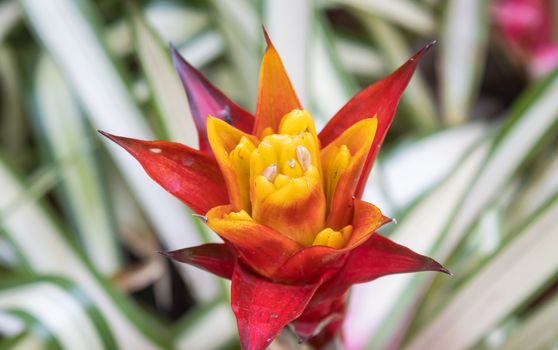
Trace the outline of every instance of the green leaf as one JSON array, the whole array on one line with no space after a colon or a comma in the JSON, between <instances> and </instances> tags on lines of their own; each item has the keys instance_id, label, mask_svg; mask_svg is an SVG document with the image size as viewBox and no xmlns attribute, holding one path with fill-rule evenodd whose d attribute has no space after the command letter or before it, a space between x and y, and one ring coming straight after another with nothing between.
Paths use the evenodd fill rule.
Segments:
<instances>
[{"instance_id":1,"label":"green leaf","mask_svg":"<svg viewBox=\"0 0 558 350\"><path fill-rule=\"evenodd\" d=\"M558 178L556 175L558 172L558 153L540 161L545 167L532 177L521 189L521 191L515 199L510 210L510 214L506 223L506 227L514 227L520 222L533 214L535 210L552 196L558 192Z\"/></svg>"},{"instance_id":2,"label":"green leaf","mask_svg":"<svg viewBox=\"0 0 558 350\"><path fill-rule=\"evenodd\" d=\"M483 71L488 37L489 14L488 7L489 1L483 0L457 0L447 2L442 30L442 36L440 46L441 50L440 79L440 90L442 98L443 117L448 126L462 123L470 117L470 108L480 84L480 76Z\"/></svg>"},{"instance_id":3,"label":"green leaf","mask_svg":"<svg viewBox=\"0 0 558 350\"><path fill-rule=\"evenodd\" d=\"M10 1L5 1L0 4L0 44L3 43L4 39L7 35L13 28L21 19L21 9L16 1L8 0Z\"/></svg>"},{"instance_id":4,"label":"green leaf","mask_svg":"<svg viewBox=\"0 0 558 350\"><path fill-rule=\"evenodd\" d=\"M41 350L45 348L42 339L34 333L27 331L28 332L23 332L17 336L5 338L0 340L0 348L4 349L17 350Z\"/></svg>"},{"instance_id":5,"label":"green leaf","mask_svg":"<svg viewBox=\"0 0 558 350\"><path fill-rule=\"evenodd\" d=\"M11 161L18 164L22 164L26 157L23 153L24 149L25 120L22 111L23 100L22 93L23 88L18 73L19 68L15 52L9 45L0 46L0 83L2 87L0 93L2 94L1 99L0 112L2 116L0 127L0 137L2 138L4 146L9 155Z\"/></svg>"}]
</instances>

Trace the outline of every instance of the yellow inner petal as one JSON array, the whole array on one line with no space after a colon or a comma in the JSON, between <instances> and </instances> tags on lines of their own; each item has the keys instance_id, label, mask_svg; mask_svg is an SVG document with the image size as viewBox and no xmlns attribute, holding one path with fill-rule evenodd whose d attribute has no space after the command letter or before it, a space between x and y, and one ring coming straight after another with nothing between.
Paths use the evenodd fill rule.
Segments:
<instances>
[{"instance_id":1,"label":"yellow inner petal","mask_svg":"<svg viewBox=\"0 0 558 350\"><path fill-rule=\"evenodd\" d=\"M328 213L340 209L334 206L334 201L337 201L339 197L351 198L358 181L357 181L373 142L378 122L376 117L360 120L346 130L336 139L321 151L321 161L323 169L325 191L327 199L327 207ZM338 228L346 224L346 218L339 222ZM343 199L341 205L345 206L345 202ZM331 223L328 217L328 223Z\"/></svg>"},{"instance_id":2,"label":"yellow inner petal","mask_svg":"<svg viewBox=\"0 0 558 350\"><path fill-rule=\"evenodd\" d=\"M230 152L228 156L231 163L237 176L240 189L242 208L246 210L250 211L251 206L249 194L250 163L251 154L256 148L252 142L247 138L243 136L235 148Z\"/></svg>"},{"instance_id":3,"label":"yellow inner petal","mask_svg":"<svg viewBox=\"0 0 558 350\"><path fill-rule=\"evenodd\" d=\"M339 249L344 247L349 239L352 232L352 226L348 225L339 231L336 231L331 228L326 228L319 232L316 236L312 245L317 246L325 246L334 248Z\"/></svg>"},{"instance_id":4,"label":"yellow inner petal","mask_svg":"<svg viewBox=\"0 0 558 350\"><path fill-rule=\"evenodd\" d=\"M341 176L350 164L351 154L347 146L343 144L344 145L332 147L328 155L331 159L324 163L324 183L327 203L331 203L334 191Z\"/></svg>"},{"instance_id":5,"label":"yellow inner petal","mask_svg":"<svg viewBox=\"0 0 558 350\"><path fill-rule=\"evenodd\" d=\"M249 193L249 167L251 155L258 141L253 135L246 134L223 121L208 115L207 122L207 132L209 141L226 183L230 201L235 210L245 210L249 212L251 208Z\"/></svg>"}]
</instances>

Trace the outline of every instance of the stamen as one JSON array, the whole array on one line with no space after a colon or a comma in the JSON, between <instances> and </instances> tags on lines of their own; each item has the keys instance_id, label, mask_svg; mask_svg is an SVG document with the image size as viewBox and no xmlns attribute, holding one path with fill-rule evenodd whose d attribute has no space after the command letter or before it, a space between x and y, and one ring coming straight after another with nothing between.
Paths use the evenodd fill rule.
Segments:
<instances>
[{"instance_id":1,"label":"stamen","mask_svg":"<svg viewBox=\"0 0 558 350\"><path fill-rule=\"evenodd\" d=\"M262 175L263 176L270 182L273 182L275 179L277 175L277 164L272 164L263 170Z\"/></svg>"},{"instance_id":2,"label":"stamen","mask_svg":"<svg viewBox=\"0 0 558 350\"><path fill-rule=\"evenodd\" d=\"M311 164L311 155L308 149L302 145L298 145L296 148L296 155L298 160L304 171L308 170Z\"/></svg>"},{"instance_id":3,"label":"stamen","mask_svg":"<svg viewBox=\"0 0 558 350\"><path fill-rule=\"evenodd\" d=\"M287 162L290 168L295 168L296 164L294 159L289 159Z\"/></svg>"}]
</instances>

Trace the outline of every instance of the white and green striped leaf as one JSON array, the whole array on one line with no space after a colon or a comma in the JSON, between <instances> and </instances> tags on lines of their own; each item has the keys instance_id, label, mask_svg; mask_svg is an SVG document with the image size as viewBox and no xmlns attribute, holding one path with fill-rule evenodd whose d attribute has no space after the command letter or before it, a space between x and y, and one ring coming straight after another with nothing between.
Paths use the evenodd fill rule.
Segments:
<instances>
[{"instance_id":1,"label":"white and green striped leaf","mask_svg":"<svg viewBox=\"0 0 558 350\"><path fill-rule=\"evenodd\" d=\"M131 96L114 62L107 52L101 36L96 31L95 13L87 1L54 0L47 3L39 0L23 0L21 2L29 23L42 43L50 53L59 67L63 67L68 78L94 127L119 135L123 135L143 139L153 139L154 135ZM170 250L198 244L202 241L195 225L180 202L169 195L146 176L137 162L119 147L106 141L110 152L130 186L158 231L164 243ZM191 283L195 295L202 300L210 300L217 296L218 290L215 279L203 272L182 264L179 269L187 279L189 275L195 276L196 283Z\"/></svg>"},{"instance_id":2,"label":"white and green striped leaf","mask_svg":"<svg viewBox=\"0 0 558 350\"><path fill-rule=\"evenodd\" d=\"M115 233L109 213L103 186L99 173L96 167L96 159L93 149L95 143L90 140L91 134L87 129L80 110L69 88L54 63L48 57L44 56L39 61L35 79L34 94L39 125L39 129L48 147L50 160L57 169L57 174L61 176L62 194L63 204L73 219L73 228L78 232L80 241L88 257L97 270L103 274L109 276L116 273L121 266L119 249L116 244Z\"/></svg>"},{"instance_id":3,"label":"white and green striped leaf","mask_svg":"<svg viewBox=\"0 0 558 350\"><path fill-rule=\"evenodd\" d=\"M44 327L61 347L65 349L81 348L86 349L101 349L112 348L116 345L105 320L100 315L83 291L73 286L67 281L56 278L42 278L35 281L31 280L27 282L10 284L0 286L0 312L8 312L16 314L24 313Z\"/></svg>"},{"instance_id":4,"label":"white and green striped leaf","mask_svg":"<svg viewBox=\"0 0 558 350\"><path fill-rule=\"evenodd\" d=\"M0 199L0 224L2 228L0 232L18 252L23 258L22 266L31 271L38 274L50 274L59 275L72 281L87 292L105 318L115 336L116 344L149 349L159 349L164 342L156 332L141 319L146 318L137 314L137 310L129 307L124 313L123 306L128 304L122 297L117 295L108 285L103 284L101 280L88 266L74 245L66 239L53 220L34 200L32 195L28 195L25 189L14 177L4 164L0 162L0 186L5 190Z\"/></svg>"},{"instance_id":5,"label":"white and green striped leaf","mask_svg":"<svg viewBox=\"0 0 558 350\"><path fill-rule=\"evenodd\" d=\"M317 127L320 128L357 92L357 86L346 74L341 68L340 62L335 54L329 35L330 29L320 13L316 13L315 16L312 38L310 45L309 63L309 88L310 108L316 121Z\"/></svg>"},{"instance_id":6,"label":"white and green striped leaf","mask_svg":"<svg viewBox=\"0 0 558 350\"><path fill-rule=\"evenodd\" d=\"M237 338L237 334L236 321L228 303L223 302L219 302L212 305L208 305L201 309L195 310L188 315L181 323L177 325L174 343L175 349L188 349L211 350L223 347L231 341ZM219 331L214 333L215 325L219 325Z\"/></svg>"},{"instance_id":7,"label":"white and green striped leaf","mask_svg":"<svg viewBox=\"0 0 558 350\"><path fill-rule=\"evenodd\" d=\"M377 16L413 31L423 34L430 34L435 30L436 24L432 14L415 1L403 0L392 0L388 1L378 0L327 0L326 3L334 3L348 5L363 13Z\"/></svg>"},{"instance_id":8,"label":"white and green striped leaf","mask_svg":"<svg viewBox=\"0 0 558 350\"><path fill-rule=\"evenodd\" d=\"M467 349L476 344L487 332L506 316L530 299L558 273L558 257L555 248L558 244L558 228L555 224L555 220L558 215L558 198L553 198L549 203L543 206L532 221L528 222L515 239L505 246L496 256L456 293L442 311L411 339L407 349L445 349L449 343L456 350ZM482 309L482 317L478 316Z\"/></svg>"},{"instance_id":9,"label":"white and green striped leaf","mask_svg":"<svg viewBox=\"0 0 558 350\"><path fill-rule=\"evenodd\" d=\"M480 84L480 75L483 71L483 67L485 59L489 25L488 6L489 1L483 0L456 0L447 2L443 21L442 34L440 45L440 90L442 98L443 118L448 125L460 124L470 117L470 108Z\"/></svg>"},{"instance_id":10,"label":"white and green striped leaf","mask_svg":"<svg viewBox=\"0 0 558 350\"><path fill-rule=\"evenodd\" d=\"M164 49L160 40L144 20L139 12L135 9L130 12L135 46L144 72L151 89L151 94L157 107L165 132L164 136L170 140L182 143L192 147L197 147L197 133L185 92L171 61L169 48Z\"/></svg>"},{"instance_id":11,"label":"white and green striped leaf","mask_svg":"<svg viewBox=\"0 0 558 350\"><path fill-rule=\"evenodd\" d=\"M504 350L520 350L530 348L542 349L545 348L551 348L552 344L558 339L558 330L550 325L558 324L558 296L553 296L550 300L546 301L530 314L513 328L509 338L499 347Z\"/></svg>"},{"instance_id":12,"label":"white and green striped leaf","mask_svg":"<svg viewBox=\"0 0 558 350\"><path fill-rule=\"evenodd\" d=\"M475 175L488 151L486 143L475 147L466 154L452 173L437 186L411 206L409 210L400 217L390 237L397 243L405 245L422 254L426 254L440 237L445 222L452 214L459 200L468 189L468 185ZM353 287L353 295L349 310L345 329L348 341L360 346L366 345L370 340L368 334L375 334L370 345L373 348L382 348L392 337L400 320L401 314L417 291L413 288L417 283L410 274L385 277L376 282ZM369 295L374 295L374 298L368 298ZM368 310L374 310L373 314Z\"/></svg>"}]
</instances>

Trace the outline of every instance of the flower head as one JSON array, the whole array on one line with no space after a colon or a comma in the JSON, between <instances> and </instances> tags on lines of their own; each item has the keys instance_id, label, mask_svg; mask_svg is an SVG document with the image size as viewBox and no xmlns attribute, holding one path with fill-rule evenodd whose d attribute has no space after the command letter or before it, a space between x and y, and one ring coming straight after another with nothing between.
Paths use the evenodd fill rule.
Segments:
<instances>
[{"instance_id":1,"label":"flower head","mask_svg":"<svg viewBox=\"0 0 558 350\"><path fill-rule=\"evenodd\" d=\"M143 141L102 133L125 149L140 162L149 176L203 218L206 224L224 240L223 244L209 244L164 253L173 259L199 267L222 277L232 279L231 305L237 320L242 349L256 350L265 348L286 324L291 324L301 340L308 340L319 345L337 334L343 319L346 295L352 284L366 282L388 274L430 270L448 272L440 264L393 242L375 232L390 220L375 206L360 199L375 158L393 118L398 101L418 63L430 45L421 50L394 73L357 94L337 113L321 132L317 133L312 117L300 104L277 53L266 34L267 47L260 70L259 94L255 117L238 106L212 85L173 49L173 59L186 91L199 133L200 151L168 141Z\"/></svg>"}]
</instances>

